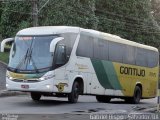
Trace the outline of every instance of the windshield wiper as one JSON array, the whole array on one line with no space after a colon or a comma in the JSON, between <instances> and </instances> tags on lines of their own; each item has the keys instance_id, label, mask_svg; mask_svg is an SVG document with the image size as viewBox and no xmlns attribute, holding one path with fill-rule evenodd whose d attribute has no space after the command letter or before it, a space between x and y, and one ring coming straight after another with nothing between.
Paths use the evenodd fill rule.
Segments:
<instances>
[{"instance_id":1,"label":"windshield wiper","mask_svg":"<svg viewBox=\"0 0 160 120\"><path fill-rule=\"evenodd\" d=\"M26 63L26 69L27 67L30 62L30 60L31 60L34 68L37 74L38 72L39 74L39 70L38 70L34 61L32 57L32 52L33 48L32 47L33 39L29 48L28 48L26 53L22 60L20 62L17 66L14 71L17 72L20 67L24 64Z\"/></svg>"},{"instance_id":2,"label":"windshield wiper","mask_svg":"<svg viewBox=\"0 0 160 120\"><path fill-rule=\"evenodd\" d=\"M26 61L29 50L29 48L28 48L26 53L22 59L17 66L14 71L17 72L17 71L23 64L24 62L25 64L25 60Z\"/></svg>"},{"instance_id":3,"label":"windshield wiper","mask_svg":"<svg viewBox=\"0 0 160 120\"><path fill-rule=\"evenodd\" d=\"M28 59L27 60L26 67L27 69L27 65L31 62L29 61L32 61L32 64L36 72L39 73L39 70L38 70L34 61L32 57L32 54L33 48L32 48L29 53L27 57Z\"/></svg>"}]
</instances>

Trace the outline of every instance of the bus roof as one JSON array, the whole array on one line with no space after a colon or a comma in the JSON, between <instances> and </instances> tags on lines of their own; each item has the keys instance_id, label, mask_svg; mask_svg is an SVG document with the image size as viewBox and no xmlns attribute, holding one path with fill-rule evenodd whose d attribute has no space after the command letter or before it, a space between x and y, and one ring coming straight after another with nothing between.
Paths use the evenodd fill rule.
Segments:
<instances>
[{"instance_id":1,"label":"bus roof","mask_svg":"<svg viewBox=\"0 0 160 120\"><path fill-rule=\"evenodd\" d=\"M157 51L158 53L158 49L154 47L142 44L135 42L125 39L122 38L116 35L111 34L97 31L96 30L86 29L81 28L81 32L82 30L84 34L87 33L85 34L90 34L92 36L99 37L97 38L102 38L102 39L111 41L124 44L128 45L142 48L147 49L154 51Z\"/></svg>"},{"instance_id":2,"label":"bus roof","mask_svg":"<svg viewBox=\"0 0 160 120\"><path fill-rule=\"evenodd\" d=\"M19 35L27 35L25 36L34 35L50 35L64 33L79 33L79 29L80 29L79 27L75 27L63 26L43 26L39 27L32 27L21 30L16 34Z\"/></svg>"},{"instance_id":3,"label":"bus roof","mask_svg":"<svg viewBox=\"0 0 160 120\"><path fill-rule=\"evenodd\" d=\"M124 39L116 35L111 34L98 31L90 29L86 29L78 27L66 26L42 26L40 27L34 27L28 28L21 30L17 33L18 37L20 35L28 36L35 35L50 35L64 33L76 33L83 32L84 34L93 36L98 38L102 38L102 39L111 41L124 44L133 46L151 50L159 52L158 51L158 49L154 47L145 45L143 44L138 43Z\"/></svg>"}]
</instances>

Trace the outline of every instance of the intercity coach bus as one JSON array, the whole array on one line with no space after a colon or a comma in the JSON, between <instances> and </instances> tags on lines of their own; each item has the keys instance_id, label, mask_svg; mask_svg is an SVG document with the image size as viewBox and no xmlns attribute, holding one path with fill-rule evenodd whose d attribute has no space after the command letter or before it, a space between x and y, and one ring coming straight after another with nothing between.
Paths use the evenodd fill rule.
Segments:
<instances>
[{"instance_id":1,"label":"intercity coach bus","mask_svg":"<svg viewBox=\"0 0 160 120\"><path fill-rule=\"evenodd\" d=\"M93 30L76 27L62 26L44 26L42 27L35 27L23 29L17 33L15 39L5 39L1 44L1 52L3 52L5 44L9 41L14 41L11 48L6 76L6 86L8 90L15 91L30 92L32 100L36 101L40 100L41 96L45 96L68 97L68 100L72 103L76 103L78 99L79 95L95 95L98 102L109 102L113 98L119 98L123 99L127 102L134 103L139 103L140 99L156 97L158 84L159 54L157 49L153 47L126 40L118 36Z\"/></svg>"}]
</instances>

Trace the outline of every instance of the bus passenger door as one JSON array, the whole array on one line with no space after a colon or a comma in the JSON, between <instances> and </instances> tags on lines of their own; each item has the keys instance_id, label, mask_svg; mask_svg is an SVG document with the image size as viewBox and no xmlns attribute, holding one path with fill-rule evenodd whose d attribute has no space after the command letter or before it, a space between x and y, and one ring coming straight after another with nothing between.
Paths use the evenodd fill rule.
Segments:
<instances>
[{"instance_id":1,"label":"bus passenger door","mask_svg":"<svg viewBox=\"0 0 160 120\"><path fill-rule=\"evenodd\" d=\"M90 60L83 57L77 56L76 62L75 65L75 71L79 72L78 73L78 76L82 76L84 84L84 94L90 94L91 92L91 88L92 74L90 71L90 65L91 67L90 62Z\"/></svg>"}]
</instances>

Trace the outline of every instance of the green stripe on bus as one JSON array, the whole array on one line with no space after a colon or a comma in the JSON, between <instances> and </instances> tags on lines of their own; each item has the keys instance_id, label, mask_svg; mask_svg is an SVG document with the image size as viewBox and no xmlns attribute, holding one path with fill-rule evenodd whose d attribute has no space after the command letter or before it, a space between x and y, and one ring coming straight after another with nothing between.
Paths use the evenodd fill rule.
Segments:
<instances>
[{"instance_id":1,"label":"green stripe on bus","mask_svg":"<svg viewBox=\"0 0 160 120\"><path fill-rule=\"evenodd\" d=\"M99 60L91 59L92 63L98 79L101 85L106 89L111 89L120 90L121 88L121 86L117 76L116 72L112 63L112 62L107 61L103 61Z\"/></svg>"},{"instance_id":2,"label":"green stripe on bus","mask_svg":"<svg viewBox=\"0 0 160 120\"><path fill-rule=\"evenodd\" d=\"M118 79L118 77L116 73L115 69L112 62L106 61L102 61L102 63L105 69L105 71L109 79L108 79L112 87L117 90L121 90L122 88Z\"/></svg>"},{"instance_id":3,"label":"green stripe on bus","mask_svg":"<svg viewBox=\"0 0 160 120\"><path fill-rule=\"evenodd\" d=\"M113 89L113 88L110 83L108 79L108 77L106 73L105 69L101 61L99 60L97 60L91 59L94 69L96 73L98 79L101 85L106 89Z\"/></svg>"}]
</instances>

